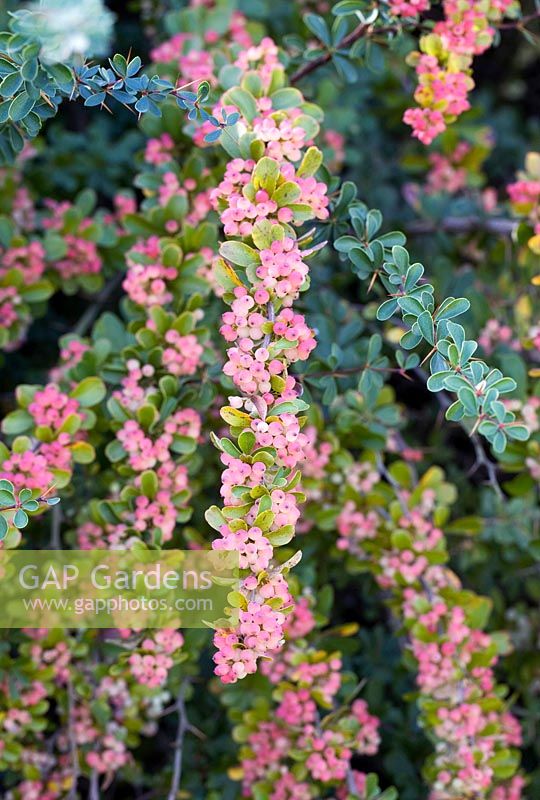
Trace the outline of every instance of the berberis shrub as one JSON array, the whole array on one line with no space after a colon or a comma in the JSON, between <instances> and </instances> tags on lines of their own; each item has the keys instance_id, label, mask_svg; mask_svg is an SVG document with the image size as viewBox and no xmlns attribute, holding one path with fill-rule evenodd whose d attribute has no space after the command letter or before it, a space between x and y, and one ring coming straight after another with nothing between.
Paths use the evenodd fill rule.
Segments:
<instances>
[{"instance_id":1,"label":"berberis shrub","mask_svg":"<svg viewBox=\"0 0 540 800\"><path fill-rule=\"evenodd\" d=\"M238 551L241 580L215 630L103 630L27 629L2 631L0 647L0 795L7 800L177 800L181 798L277 800L536 800L540 794L540 611L540 319L540 127L538 118L540 5L504 0L145 0L105 5L101 0L44 0L0 11L0 342L1 354L0 529L1 549L209 549Z\"/></svg>"}]
</instances>

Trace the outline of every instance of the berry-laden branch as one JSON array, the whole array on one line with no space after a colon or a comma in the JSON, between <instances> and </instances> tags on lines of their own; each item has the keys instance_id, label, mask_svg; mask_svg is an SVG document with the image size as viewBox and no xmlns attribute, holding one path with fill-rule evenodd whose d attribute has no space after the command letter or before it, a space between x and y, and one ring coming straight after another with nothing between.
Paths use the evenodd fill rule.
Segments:
<instances>
[{"instance_id":1,"label":"berry-laden branch","mask_svg":"<svg viewBox=\"0 0 540 800\"><path fill-rule=\"evenodd\" d=\"M350 570L369 570L384 593L406 639L405 660L417 673L419 720L434 747L423 772L433 800L519 798L525 781L518 771L521 736L519 725L508 709L507 687L495 683L494 666L509 644L502 635L484 633L492 601L463 588L458 576L448 568L449 555L443 530L457 493L438 467L431 468L417 480L410 466L400 460L386 465L383 456L374 459L369 452L354 456L337 440L327 441L323 432L321 438L327 449L326 465L309 489L305 517L337 537L331 550L323 540L324 555L344 559ZM324 517L319 513L324 496Z\"/></svg>"},{"instance_id":2,"label":"berry-laden branch","mask_svg":"<svg viewBox=\"0 0 540 800\"><path fill-rule=\"evenodd\" d=\"M233 732L235 740L241 743L239 776L246 797L269 797L306 798L325 797L328 791L335 790L340 800L396 800L398 794L394 788L380 789L376 774L361 772L352 765L352 758L362 756L362 765L377 753L380 744L379 719L371 714L366 700L357 698L367 681L351 685L351 675L344 672L341 652L326 649L320 618L315 609L316 599L307 594L295 599L295 609L287 619L284 646L261 664L261 670L272 687L271 703L258 696ZM330 635L353 636L358 626L353 624L329 631Z\"/></svg>"},{"instance_id":3,"label":"berry-laden branch","mask_svg":"<svg viewBox=\"0 0 540 800\"><path fill-rule=\"evenodd\" d=\"M247 132L235 141L223 136L223 145L233 157L215 194L226 239L219 250L223 260L218 272L230 310L224 314L221 333L228 345L225 371L239 391L220 412L230 429L230 437L214 438L224 465L221 493L225 506L209 508L206 519L222 536L212 544L215 549L237 550L240 554L241 588L229 595L230 606L238 609L239 623L236 629L226 619L216 632L216 674L228 684L256 671L258 658L279 647L291 598L285 576L297 557L282 564L273 549L291 542L303 495L295 490L301 475L296 468L302 457L303 436L299 414L308 409L288 368L293 363L307 359L316 341L302 314L295 312L292 304L309 285L307 259L317 248L310 248L308 239L299 239L295 229L307 220L328 217L326 187L314 177L323 159L319 150L305 143L318 130L315 121L303 114L303 98L299 91L285 86L283 69L274 61L258 88L270 108L283 109L300 125L306 125L306 135L298 127L298 141L291 143L286 131L266 143L259 138L252 122L256 114L255 98L248 94L249 81L226 92L222 105L237 105ZM267 51L274 53L274 44L265 39Z\"/></svg>"}]
</instances>

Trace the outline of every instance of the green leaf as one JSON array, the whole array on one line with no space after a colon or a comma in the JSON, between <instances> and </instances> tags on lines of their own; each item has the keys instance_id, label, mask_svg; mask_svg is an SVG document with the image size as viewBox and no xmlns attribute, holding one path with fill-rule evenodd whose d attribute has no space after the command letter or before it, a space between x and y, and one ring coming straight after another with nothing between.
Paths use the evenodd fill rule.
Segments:
<instances>
[{"instance_id":1,"label":"green leaf","mask_svg":"<svg viewBox=\"0 0 540 800\"><path fill-rule=\"evenodd\" d=\"M126 455L126 452L119 440L114 439L108 443L105 449L105 453L107 457L111 463L115 463L120 461L124 459Z\"/></svg>"},{"instance_id":2,"label":"green leaf","mask_svg":"<svg viewBox=\"0 0 540 800\"><path fill-rule=\"evenodd\" d=\"M236 106L242 115L248 122L252 122L254 118L259 114L256 101L251 93L237 86L227 91L224 95L221 101L223 105L231 104Z\"/></svg>"},{"instance_id":3,"label":"green leaf","mask_svg":"<svg viewBox=\"0 0 540 800\"><path fill-rule=\"evenodd\" d=\"M423 337L426 339L429 344L433 345L435 340L434 337L434 326L432 317L429 311L426 310L421 313L417 320L418 327L419 327Z\"/></svg>"},{"instance_id":4,"label":"green leaf","mask_svg":"<svg viewBox=\"0 0 540 800\"><path fill-rule=\"evenodd\" d=\"M26 91L23 91L13 99L9 108L9 117L13 122L17 122L23 119L27 116L34 106L35 102L28 94Z\"/></svg>"},{"instance_id":5,"label":"green leaf","mask_svg":"<svg viewBox=\"0 0 540 800\"><path fill-rule=\"evenodd\" d=\"M8 524L5 518L1 513L0 515L0 541L5 539L6 536L9 528Z\"/></svg>"},{"instance_id":6,"label":"green leaf","mask_svg":"<svg viewBox=\"0 0 540 800\"><path fill-rule=\"evenodd\" d=\"M20 72L15 71L5 77L0 86L0 95L6 98L13 97L22 85L24 80Z\"/></svg>"},{"instance_id":7,"label":"green leaf","mask_svg":"<svg viewBox=\"0 0 540 800\"><path fill-rule=\"evenodd\" d=\"M260 528L264 532L268 531L274 521L275 515L271 510L267 510L259 513L255 519L253 525Z\"/></svg>"},{"instance_id":8,"label":"green leaf","mask_svg":"<svg viewBox=\"0 0 540 800\"><path fill-rule=\"evenodd\" d=\"M462 314L469 310L470 306L469 300L465 298L449 298L441 304L439 309L434 316L437 321L453 318Z\"/></svg>"},{"instance_id":9,"label":"green leaf","mask_svg":"<svg viewBox=\"0 0 540 800\"><path fill-rule=\"evenodd\" d=\"M156 496L158 489L158 479L156 473L152 470L146 470L141 474L140 481L143 494L150 499L152 499Z\"/></svg>"},{"instance_id":10,"label":"green leaf","mask_svg":"<svg viewBox=\"0 0 540 800\"><path fill-rule=\"evenodd\" d=\"M96 377L89 377L82 380L74 390L70 394L71 397L77 400L82 407L93 407L102 401L106 394L106 390L105 385L101 379Z\"/></svg>"},{"instance_id":11,"label":"green leaf","mask_svg":"<svg viewBox=\"0 0 540 800\"><path fill-rule=\"evenodd\" d=\"M437 392L442 391L445 387L445 379L453 375L453 371L441 371L437 372L430 376L427 382L427 387L429 391L433 392Z\"/></svg>"},{"instance_id":12,"label":"green leaf","mask_svg":"<svg viewBox=\"0 0 540 800\"><path fill-rule=\"evenodd\" d=\"M0 507L3 508L13 507L15 504L15 499L14 495L10 490L0 489Z\"/></svg>"},{"instance_id":13,"label":"green leaf","mask_svg":"<svg viewBox=\"0 0 540 800\"><path fill-rule=\"evenodd\" d=\"M253 171L252 176L253 184L256 190L263 188L269 195L273 195L280 173L279 163L274 159L267 157L262 157L257 163Z\"/></svg>"},{"instance_id":14,"label":"green leaf","mask_svg":"<svg viewBox=\"0 0 540 800\"><path fill-rule=\"evenodd\" d=\"M15 514L13 519L13 523L16 528L20 529L25 528L28 524L29 518L25 511L21 509L18 509Z\"/></svg>"},{"instance_id":15,"label":"green leaf","mask_svg":"<svg viewBox=\"0 0 540 800\"><path fill-rule=\"evenodd\" d=\"M66 64L58 63L59 64L47 65L46 70L52 77L58 85L64 89L73 85L74 81L73 72Z\"/></svg>"},{"instance_id":16,"label":"green leaf","mask_svg":"<svg viewBox=\"0 0 540 800\"><path fill-rule=\"evenodd\" d=\"M322 17L315 14L310 13L304 15L304 23L315 36L327 46L331 46L331 39L330 32L326 23Z\"/></svg>"},{"instance_id":17,"label":"green leaf","mask_svg":"<svg viewBox=\"0 0 540 800\"><path fill-rule=\"evenodd\" d=\"M397 267L399 268L402 274L407 274L409 267L409 254L407 250L400 245L396 245L392 247L392 258Z\"/></svg>"},{"instance_id":18,"label":"green leaf","mask_svg":"<svg viewBox=\"0 0 540 800\"><path fill-rule=\"evenodd\" d=\"M19 493L19 503L23 503L30 499L32 496L32 490L28 488L23 488Z\"/></svg>"},{"instance_id":19,"label":"green leaf","mask_svg":"<svg viewBox=\"0 0 540 800\"><path fill-rule=\"evenodd\" d=\"M424 313L425 310L424 307L417 298L410 296L406 296L398 298L398 303L400 307L404 313L411 314L417 317Z\"/></svg>"},{"instance_id":20,"label":"green leaf","mask_svg":"<svg viewBox=\"0 0 540 800\"><path fill-rule=\"evenodd\" d=\"M482 532L484 525L482 517L469 516L467 517L463 517L453 521L449 524L445 526L445 532L451 534L474 535L480 534Z\"/></svg>"},{"instance_id":21,"label":"green leaf","mask_svg":"<svg viewBox=\"0 0 540 800\"><path fill-rule=\"evenodd\" d=\"M389 319L394 313L398 307L398 301L395 299L391 299L384 302L377 310L376 316L379 321L384 321Z\"/></svg>"},{"instance_id":22,"label":"green leaf","mask_svg":"<svg viewBox=\"0 0 540 800\"><path fill-rule=\"evenodd\" d=\"M524 425L518 424L510 424L505 427L505 432L509 438L521 441L526 441L530 436L530 432L528 428Z\"/></svg>"},{"instance_id":23,"label":"green leaf","mask_svg":"<svg viewBox=\"0 0 540 800\"><path fill-rule=\"evenodd\" d=\"M12 435L18 435L28 430L33 427L33 418L28 412L22 409L18 409L7 415L2 422L2 430L5 434Z\"/></svg>"},{"instance_id":24,"label":"green leaf","mask_svg":"<svg viewBox=\"0 0 540 800\"><path fill-rule=\"evenodd\" d=\"M230 425L236 427L249 427L251 423L251 417L246 413L234 408L231 406L225 406L221 408L220 413L221 417Z\"/></svg>"},{"instance_id":25,"label":"green leaf","mask_svg":"<svg viewBox=\"0 0 540 800\"><path fill-rule=\"evenodd\" d=\"M232 608L238 608L247 609L247 601L243 594L237 591L234 591L227 594L227 601Z\"/></svg>"},{"instance_id":26,"label":"green leaf","mask_svg":"<svg viewBox=\"0 0 540 800\"><path fill-rule=\"evenodd\" d=\"M458 397L464 408L465 412L468 416L477 416L478 412L478 400L473 390L467 387L464 387L458 390Z\"/></svg>"},{"instance_id":27,"label":"green leaf","mask_svg":"<svg viewBox=\"0 0 540 800\"><path fill-rule=\"evenodd\" d=\"M43 302L51 297L54 292L54 288L50 281L43 279L44 280L37 281L21 289L21 295L26 302L30 304Z\"/></svg>"},{"instance_id":28,"label":"green leaf","mask_svg":"<svg viewBox=\"0 0 540 800\"><path fill-rule=\"evenodd\" d=\"M301 190L297 183L290 181L286 181L277 188L272 195L272 199L281 207L293 204L301 198Z\"/></svg>"},{"instance_id":29,"label":"green leaf","mask_svg":"<svg viewBox=\"0 0 540 800\"><path fill-rule=\"evenodd\" d=\"M303 96L299 90L293 87L286 87L273 92L271 96L273 110L281 110L291 108L296 108L301 107L304 102Z\"/></svg>"},{"instance_id":30,"label":"green leaf","mask_svg":"<svg viewBox=\"0 0 540 800\"><path fill-rule=\"evenodd\" d=\"M250 430L244 430L238 438L238 444L240 448L244 454L248 454L252 451L255 444L256 440L255 434Z\"/></svg>"},{"instance_id":31,"label":"green leaf","mask_svg":"<svg viewBox=\"0 0 540 800\"><path fill-rule=\"evenodd\" d=\"M257 251L242 242L226 241L220 247L220 255L232 263L243 267L260 266L260 257Z\"/></svg>"},{"instance_id":32,"label":"green leaf","mask_svg":"<svg viewBox=\"0 0 540 800\"><path fill-rule=\"evenodd\" d=\"M294 525L285 525L265 535L273 546L282 546L288 544L292 539L294 535Z\"/></svg>"},{"instance_id":33,"label":"green leaf","mask_svg":"<svg viewBox=\"0 0 540 800\"><path fill-rule=\"evenodd\" d=\"M216 505L212 505L206 510L205 514L205 518L209 525L214 529L219 531L221 527L228 523L222 512Z\"/></svg>"},{"instance_id":34,"label":"green leaf","mask_svg":"<svg viewBox=\"0 0 540 800\"><path fill-rule=\"evenodd\" d=\"M498 430L492 440L493 449L495 453L500 454L504 452L506 448L507 441L505 433L501 430Z\"/></svg>"},{"instance_id":35,"label":"green leaf","mask_svg":"<svg viewBox=\"0 0 540 800\"><path fill-rule=\"evenodd\" d=\"M74 462L82 464L91 464L95 459L95 451L93 446L89 442L78 441L73 444L70 449Z\"/></svg>"},{"instance_id":36,"label":"green leaf","mask_svg":"<svg viewBox=\"0 0 540 800\"><path fill-rule=\"evenodd\" d=\"M312 146L308 148L297 171L297 177L308 177L313 175L317 172L321 165L323 160L322 152L317 148Z\"/></svg>"}]
</instances>

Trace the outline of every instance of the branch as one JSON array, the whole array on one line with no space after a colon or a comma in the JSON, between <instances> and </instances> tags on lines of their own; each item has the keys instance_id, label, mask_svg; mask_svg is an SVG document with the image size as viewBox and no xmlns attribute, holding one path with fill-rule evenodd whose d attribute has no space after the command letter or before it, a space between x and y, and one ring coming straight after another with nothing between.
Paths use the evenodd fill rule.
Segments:
<instances>
[{"instance_id":1,"label":"branch","mask_svg":"<svg viewBox=\"0 0 540 800\"><path fill-rule=\"evenodd\" d=\"M406 370L400 367L376 367L369 364L362 364L357 366L348 368L342 368L335 371L330 370L326 371L299 373L294 374L295 379L301 381L313 378L331 377L338 378L345 377L366 371L370 371L385 373L393 373L400 374L402 377L407 378Z\"/></svg>"},{"instance_id":2,"label":"branch","mask_svg":"<svg viewBox=\"0 0 540 800\"><path fill-rule=\"evenodd\" d=\"M522 30L529 22L533 22L540 19L540 9L526 16L510 22L497 24L496 27L501 30L508 30L513 29Z\"/></svg>"},{"instance_id":3,"label":"branch","mask_svg":"<svg viewBox=\"0 0 540 800\"><path fill-rule=\"evenodd\" d=\"M100 800L99 777L97 772L94 768L91 773L90 780L90 787L89 789L88 800Z\"/></svg>"},{"instance_id":4,"label":"branch","mask_svg":"<svg viewBox=\"0 0 540 800\"><path fill-rule=\"evenodd\" d=\"M337 49L347 48L359 39L369 36L373 33L392 33L398 31L402 26L390 26L375 28L371 24L360 24L349 34L340 41ZM298 82L304 77L330 61L334 52L330 50L324 54L308 62L294 73L289 80L292 85Z\"/></svg>"},{"instance_id":5,"label":"branch","mask_svg":"<svg viewBox=\"0 0 540 800\"><path fill-rule=\"evenodd\" d=\"M57 550L61 549L61 533L62 513L60 504L52 506L51 515L51 530L50 549Z\"/></svg>"},{"instance_id":6,"label":"branch","mask_svg":"<svg viewBox=\"0 0 540 800\"><path fill-rule=\"evenodd\" d=\"M519 224L519 221L505 218L483 218L479 216L472 216L468 217L448 217L439 221L435 221L421 220L413 222L407 225L407 230L410 235L419 235L432 234L441 231L458 234L476 231L481 231L503 236L511 236Z\"/></svg>"},{"instance_id":7,"label":"branch","mask_svg":"<svg viewBox=\"0 0 540 800\"><path fill-rule=\"evenodd\" d=\"M491 486L500 500L504 500L505 497L497 478L497 465L489 459L484 443L476 433L471 434L463 424L461 425L467 434L475 450L476 461L466 475L471 476L477 472L480 466L484 466L488 475L488 482ZM437 400L442 411L446 412L451 404L451 400L445 391L435 393ZM426 385L428 377L422 368L416 368L413 373Z\"/></svg>"},{"instance_id":8,"label":"branch","mask_svg":"<svg viewBox=\"0 0 540 800\"><path fill-rule=\"evenodd\" d=\"M475 450L476 460L472 467L467 474L470 476L477 472L480 467L484 466L487 472L489 486L490 484L499 499L504 501L505 497L497 478L497 466L489 459L480 439L477 434L473 434L470 438L473 444Z\"/></svg>"},{"instance_id":9,"label":"branch","mask_svg":"<svg viewBox=\"0 0 540 800\"><path fill-rule=\"evenodd\" d=\"M182 765L184 737L189 728L189 722L185 707L185 697L186 681L182 681L177 698L178 722L176 740L174 744L174 749L173 772L170 789L166 800L177 800L177 796L179 791L182 772Z\"/></svg>"},{"instance_id":10,"label":"branch","mask_svg":"<svg viewBox=\"0 0 540 800\"><path fill-rule=\"evenodd\" d=\"M71 674L70 672L68 679L67 687L68 709L68 738L71 761L72 781L68 796L68 800L77 800L77 787L79 776L79 761L76 737L74 726L74 692Z\"/></svg>"},{"instance_id":11,"label":"branch","mask_svg":"<svg viewBox=\"0 0 540 800\"><path fill-rule=\"evenodd\" d=\"M404 30L403 24L391 25L378 28L374 27L372 23L368 24L360 24L348 35L339 43L336 49L340 50L348 47L361 38L367 37L373 34L379 34L396 33ZM308 62L294 73L290 79L290 83L294 85L304 77L317 69L332 60L333 50L328 50L326 53ZM500 23L494 26L501 30L510 30L512 29L523 30L529 22L537 21L540 17L540 10L517 20L506 23ZM416 22L412 29L423 29L426 27L420 22ZM428 32L432 29L427 28Z\"/></svg>"},{"instance_id":12,"label":"branch","mask_svg":"<svg viewBox=\"0 0 540 800\"><path fill-rule=\"evenodd\" d=\"M74 328L73 333L80 336L84 336L88 331L91 326L104 306L119 286L124 277L123 273L119 272L105 285L95 298L91 305L85 311Z\"/></svg>"}]
</instances>

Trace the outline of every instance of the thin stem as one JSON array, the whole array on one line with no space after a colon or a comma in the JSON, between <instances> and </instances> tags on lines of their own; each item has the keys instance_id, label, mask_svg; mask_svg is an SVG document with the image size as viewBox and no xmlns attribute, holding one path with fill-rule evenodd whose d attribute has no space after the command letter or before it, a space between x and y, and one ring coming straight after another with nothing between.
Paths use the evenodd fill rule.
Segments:
<instances>
[{"instance_id":1,"label":"thin stem","mask_svg":"<svg viewBox=\"0 0 540 800\"><path fill-rule=\"evenodd\" d=\"M96 770L92 770L90 778L90 785L89 789L88 800L100 800L99 778L98 774Z\"/></svg>"},{"instance_id":2,"label":"thin stem","mask_svg":"<svg viewBox=\"0 0 540 800\"><path fill-rule=\"evenodd\" d=\"M410 223L407 227L407 232L411 235L423 235L435 233L440 231L459 234L480 231L503 236L511 236L519 224L519 221L505 218L485 218L478 216L470 216L466 217L448 217L437 221L421 220Z\"/></svg>"},{"instance_id":3,"label":"thin stem","mask_svg":"<svg viewBox=\"0 0 540 800\"><path fill-rule=\"evenodd\" d=\"M540 19L540 8L537 11L526 16L510 22L504 23L499 23L496 27L501 30L517 29L520 30L524 28L530 22Z\"/></svg>"},{"instance_id":4,"label":"thin stem","mask_svg":"<svg viewBox=\"0 0 540 800\"><path fill-rule=\"evenodd\" d=\"M323 371L308 373L295 374L294 377L300 381L312 378L319 378L328 376L338 378L360 373L367 370L384 373L393 373L400 374L404 377L406 377L406 370L399 367L377 367L367 364L363 364L355 367L341 369L334 371Z\"/></svg>"},{"instance_id":5,"label":"thin stem","mask_svg":"<svg viewBox=\"0 0 540 800\"><path fill-rule=\"evenodd\" d=\"M371 24L360 24L348 35L339 43L338 47L340 50L348 47L358 40L374 33L379 34L391 33L396 32L401 29L401 26L389 26L376 28ZM295 84L307 75L316 70L321 66L331 61L333 53L330 50L319 57L308 62L295 72L290 79L291 84Z\"/></svg>"},{"instance_id":6,"label":"thin stem","mask_svg":"<svg viewBox=\"0 0 540 800\"><path fill-rule=\"evenodd\" d=\"M406 517L410 517L410 511L402 495L403 488L393 477L386 467L381 455L377 454L377 469L380 475L391 485L395 492L403 513Z\"/></svg>"},{"instance_id":7,"label":"thin stem","mask_svg":"<svg viewBox=\"0 0 540 800\"><path fill-rule=\"evenodd\" d=\"M470 438L473 444L475 450L476 460L468 475L472 475L482 466L486 469L488 477L488 482L494 490L500 500L504 500L505 497L497 478L497 466L488 457L480 439L475 433Z\"/></svg>"},{"instance_id":8,"label":"thin stem","mask_svg":"<svg viewBox=\"0 0 540 800\"><path fill-rule=\"evenodd\" d=\"M73 333L80 336L84 336L88 331L104 306L119 286L124 277L123 273L117 273L102 289L88 307L80 318L73 330Z\"/></svg>"},{"instance_id":9,"label":"thin stem","mask_svg":"<svg viewBox=\"0 0 540 800\"><path fill-rule=\"evenodd\" d=\"M74 718L75 704L74 691L71 674L69 674L67 686L68 708L68 738L71 761L72 783L69 791L68 800L77 800L77 786L80 773L79 770L79 760L77 744L74 726Z\"/></svg>"},{"instance_id":10,"label":"thin stem","mask_svg":"<svg viewBox=\"0 0 540 800\"><path fill-rule=\"evenodd\" d=\"M269 301L267 305L268 322L275 322L275 308L272 302L273 301ZM271 333L267 333L264 338L262 343L262 347L266 349L269 345L271 340Z\"/></svg>"},{"instance_id":11,"label":"thin stem","mask_svg":"<svg viewBox=\"0 0 540 800\"><path fill-rule=\"evenodd\" d=\"M354 796L352 797L358 798L359 796L357 788L355 783L353 771L349 768L347 771L347 778L346 776L347 788L348 794Z\"/></svg>"},{"instance_id":12,"label":"thin stem","mask_svg":"<svg viewBox=\"0 0 540 800\"><path fill-rule=\"evenodd\" d=\"M178 791L179 793L182 771L182 765L184 737L189 728L189 722L186 711L185 704L185 697L186 681L182 681L177 697L178 723L176 738L174 745L173 774L167 800L177 800Z\"/></svg>"},{"instance_id":13,"label":"thin stem","mask_svg":"<svg viewBox=\"0 0 540 800\"><path fill-rule=\"evenodd\" d=\"M50 549L57 550L61 549L61 533L62 513L60 504L57 504L51 507L51 528Z\"/></svg>"}]
</instances>

